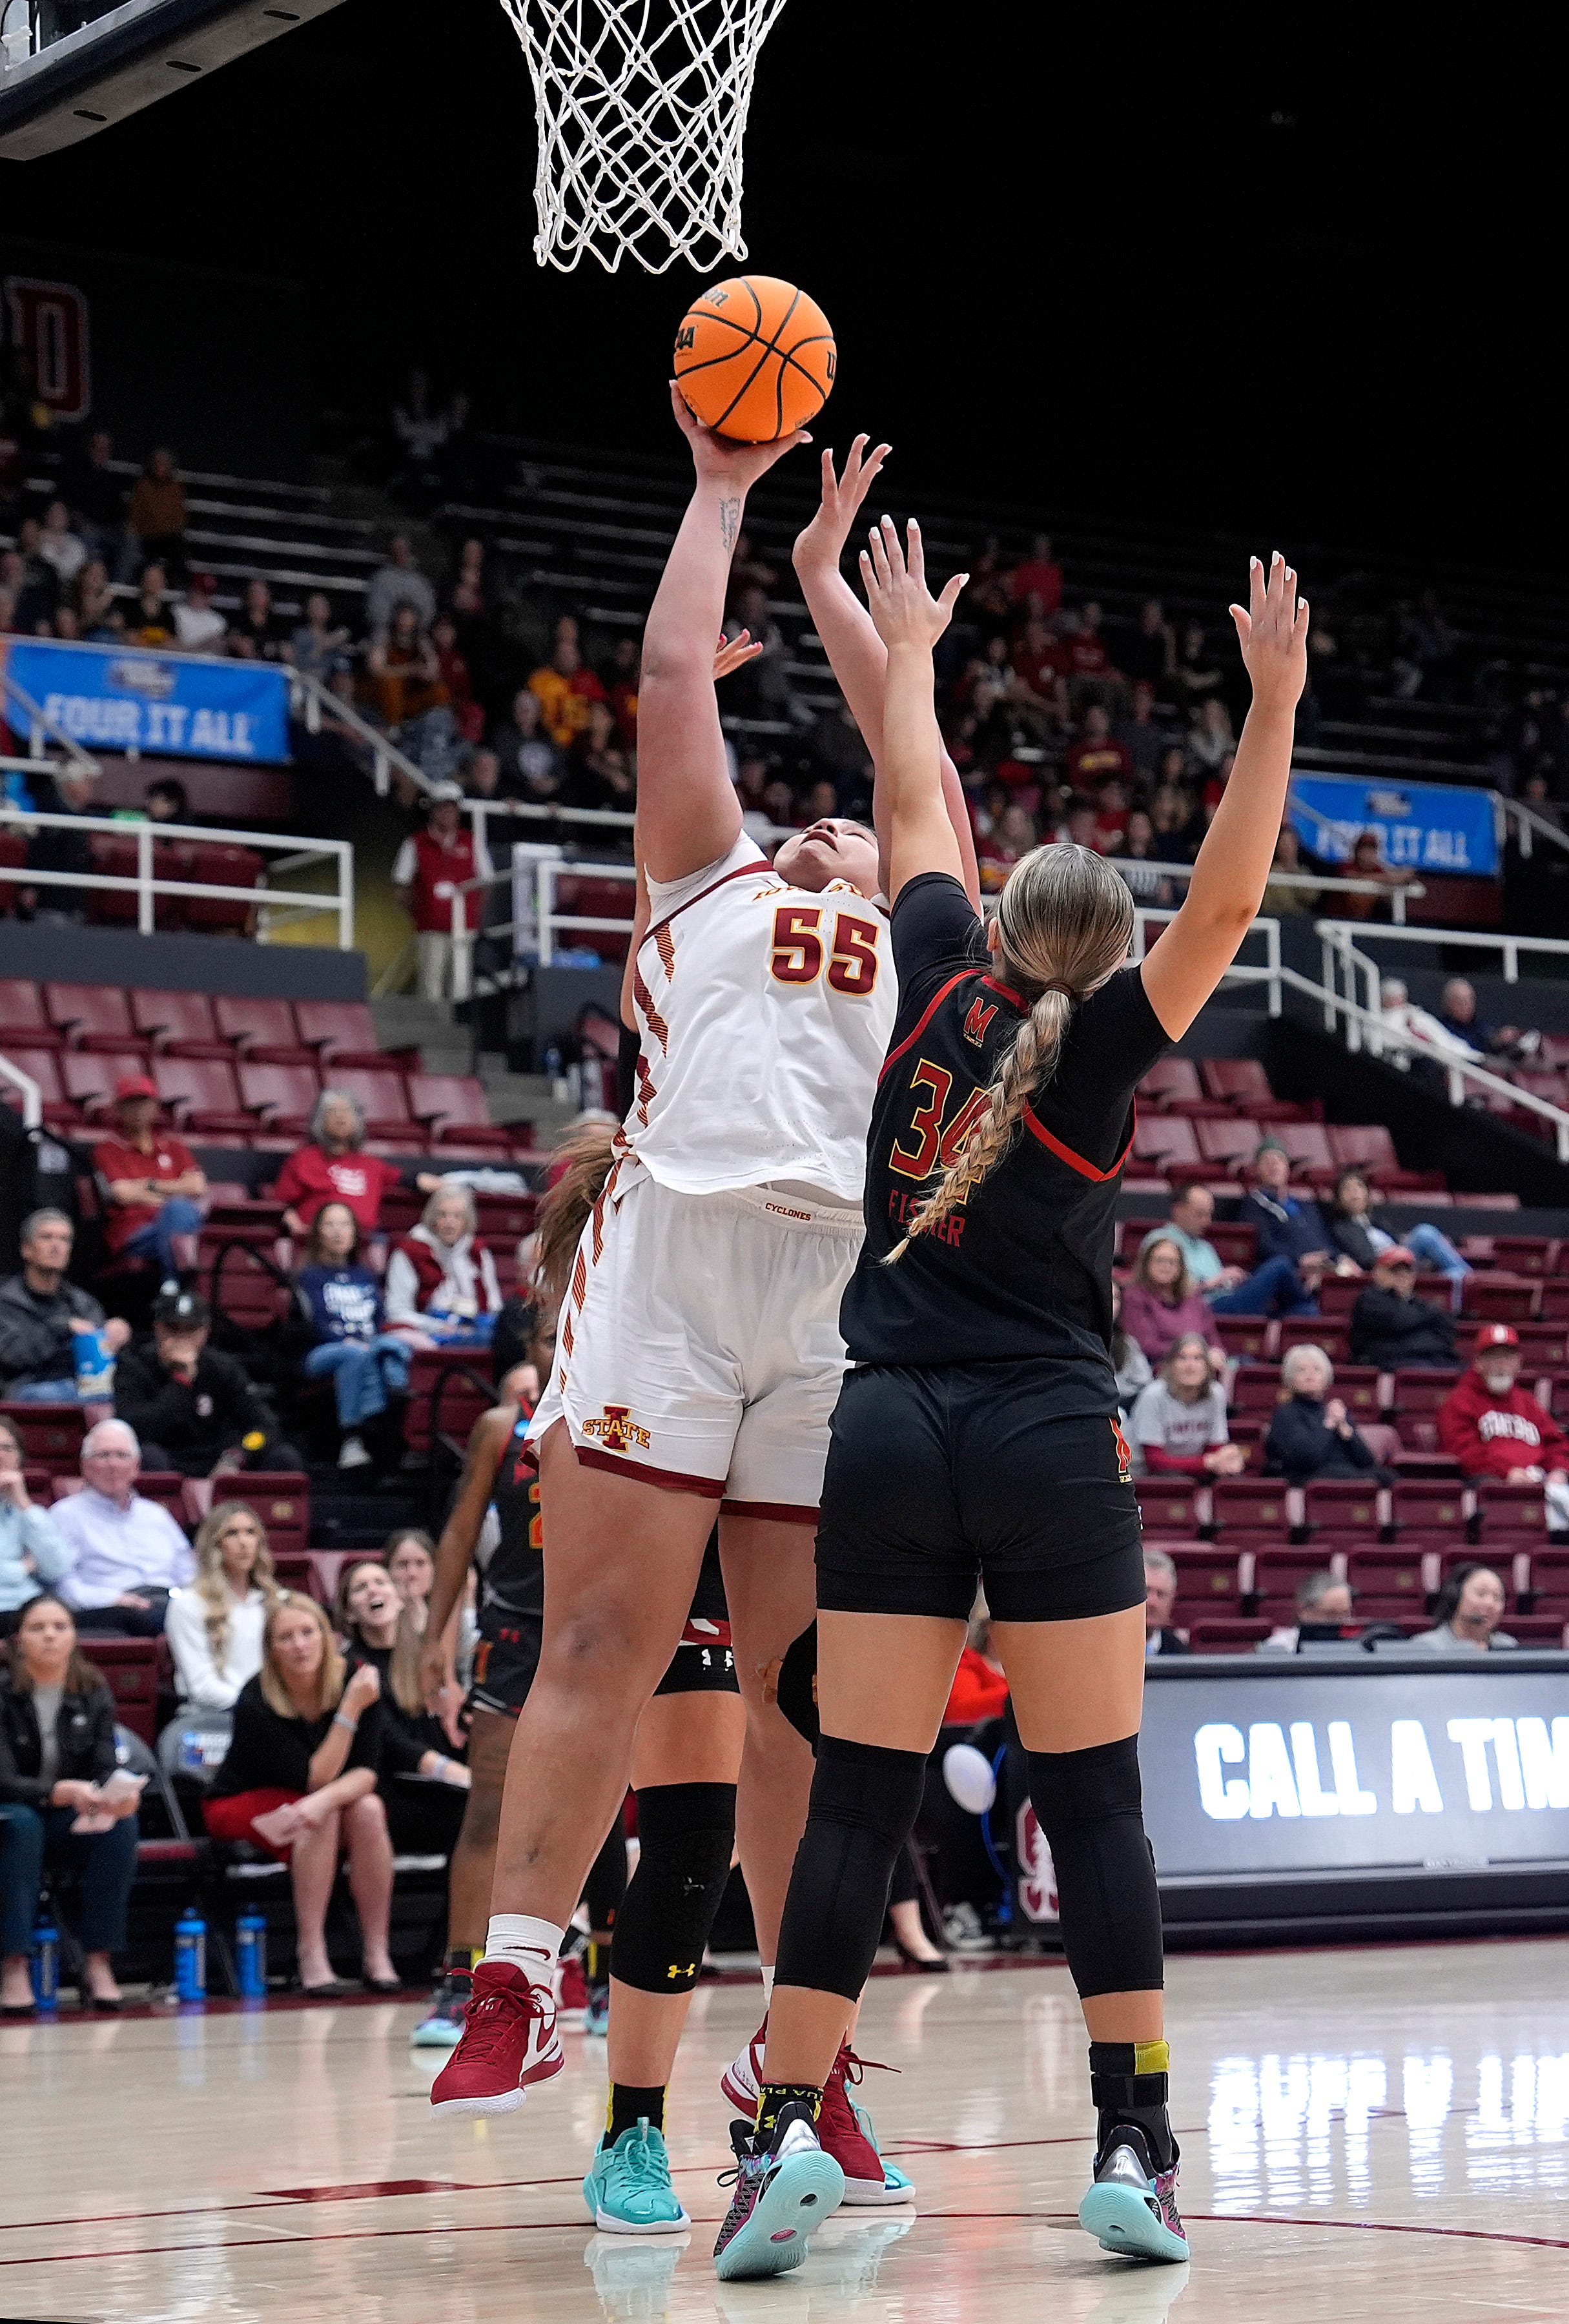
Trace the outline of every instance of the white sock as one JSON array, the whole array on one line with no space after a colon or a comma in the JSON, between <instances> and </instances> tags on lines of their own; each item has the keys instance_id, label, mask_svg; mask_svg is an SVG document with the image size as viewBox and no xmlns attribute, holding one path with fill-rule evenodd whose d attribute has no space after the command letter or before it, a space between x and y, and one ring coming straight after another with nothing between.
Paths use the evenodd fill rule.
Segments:
<instances>
[{"instance_id":1,"label":"white sock","mask_svg":"<svg viewBox=\"0 0 1569 2324\"><path fill-rule=\"evenodd\" d=\"M534 1983L548 1986L565 1932L561 1927L537 1917L516 1914L499 1914L489 1916L485 1960L503 1960L522 1970Z\"/></svg>"},{"instance_id":2,"label":"white sock","mask_svg":"<svg viewBox=\"0 0 1569 2324\"><path fill-rule=\"evenodd\" d=\"M761 1969L765 2006L765 2014L771 2005L771 1997L776 1969L771 1965L762 1965Z\"/></svg>"}]
</instances>

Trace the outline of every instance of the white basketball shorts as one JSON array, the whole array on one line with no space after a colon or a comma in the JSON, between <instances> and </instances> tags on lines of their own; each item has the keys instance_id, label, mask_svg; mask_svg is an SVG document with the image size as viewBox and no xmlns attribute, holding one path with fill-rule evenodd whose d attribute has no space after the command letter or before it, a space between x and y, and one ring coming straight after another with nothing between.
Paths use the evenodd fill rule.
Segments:
<instances>
[{"instance_id":1,"label":"white basketball shorts","mask_svg":"<svg viewBox=\"0 0 1569 2324\"><path fill-rule=\"evenodd\" d=\"M841 1297L863 1239L863 1213L756 1188L697 1194L668 1190L640 1168L607 1187L608 1199L586 1227L558 1320L557 1362L527 1436L535 1446L555 1420L565 1416L580 1462L709 1497L736 1513L814 1523L817 1513L832 1414L847 1361L837 1322Z\"/></svg>"}]
</instances>

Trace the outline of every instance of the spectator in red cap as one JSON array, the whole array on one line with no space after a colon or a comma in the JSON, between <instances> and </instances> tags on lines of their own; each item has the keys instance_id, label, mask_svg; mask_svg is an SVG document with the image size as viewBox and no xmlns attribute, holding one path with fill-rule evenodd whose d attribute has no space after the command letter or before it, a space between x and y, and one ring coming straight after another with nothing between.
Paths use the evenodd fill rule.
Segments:
<instances>
[{"instance_id":1,"label":"spectator in red cap","mask_svg":"<svg viewBox=\"0 0 1569 2324\"><path fill-rule=\"evenodd\" d=\"M1374 1255L1371 1282L1360 1292L1351 1313L1349 1342L1352 1362L1391 1372L1403 1369L1453 1367L1457 1362L1454 1326L1451 1316L1432 1303L1414 1296L1417 1260L1414 1251L1403 1244L1389 1244Z\"/></svg>"},{"instance_id":2,"label":"spectator in red cap","mask_svg":"<svg viewBox=\"0 0 1569 2324\"><path fill-rule=\"evenodd\" d=\"M156 1125L160 1102L155 1084L144 1075L126 1075L115 1084L114 1103L116 1134L98 1143L93 1159L107 1195L106 1237L111 1252L118 1256L155 1259L161 1268L163 1289L179 1289L180 1259L175 1238L196 1235L201 1226L207 1178L184 1142Z\"/></svg>"},{"instance_id":3,"label":"spectator in red cap","mask_svg":"<svg viewBox=\"0 0 1569 2324\"><path fill-rule=\"evenodd\" d=\"M1435 1417L1440 1445L1471 1480L1500 1480L1513 1484L1541 1484L1544 1489L1548 1524L1555 1530L1569 1529L1569 1440L1535 1397L1518 1384L1521 1356L1518 1333L1507 1323L1487 1323L1477 1331L1472 1363L1438 1408Z\"/></svg>"}]
</instances>

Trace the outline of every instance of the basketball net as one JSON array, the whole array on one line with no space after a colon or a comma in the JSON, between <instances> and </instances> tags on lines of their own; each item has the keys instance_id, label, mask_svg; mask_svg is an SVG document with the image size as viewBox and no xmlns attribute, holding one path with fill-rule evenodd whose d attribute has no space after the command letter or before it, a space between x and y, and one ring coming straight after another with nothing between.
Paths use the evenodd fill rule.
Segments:
<instances>
[{"instance_id":1,"label":"basketball net","mask_svg":"<svg viewBox=\"0 0 1569 2324\"><path fill-rule=\"evenodd\" d=\"M741 228L743 137L758 53L785 0L501 0L525 51L536 98L539 135L534 254L539 263L571 272L586 250L614 273L625 254L656 275L682 257L705 272L724 254L747 256Z\"/></svg>"}]
</instances>

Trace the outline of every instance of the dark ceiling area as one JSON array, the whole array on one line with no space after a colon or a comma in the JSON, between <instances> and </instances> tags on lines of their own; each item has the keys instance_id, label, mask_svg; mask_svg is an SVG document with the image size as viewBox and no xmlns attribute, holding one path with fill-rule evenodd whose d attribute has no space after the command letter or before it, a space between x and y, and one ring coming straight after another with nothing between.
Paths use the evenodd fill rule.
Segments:
<instances>
[{"instance_id":1,"label":"dark ceiling area","mask_svg":"<svg viewBox=\"0 0 1569 2324\"><path fill-rule=\"evenodd\" d=\"M1561 496L1555 311L1558 302L1555 89L1525 44L1480 52L1368 31L1369 12L1056 12L1018 5L918 12L886 0L790 0L761 55L747 147L746 228L752 265L805 283L833 318L840 348L829 440L865 427L888 435L912 484L1297 540L1315 536L1385 554L1405 536L1419 556L1552 563ZM494 0L350 0L321 21L64 156L0 167L0 200L15 231L103 250L172 251L200 263L303 281L309 291L311 392L322 410L379 410L411 361L474 394L481 420L537 436L636 447L670 443L662 383L670 340L696 275L541 272L532 260L533 100L521 49Z\"/></svg>"}]
</instances>

